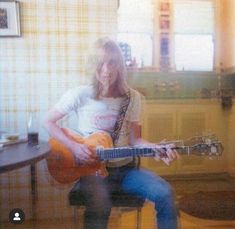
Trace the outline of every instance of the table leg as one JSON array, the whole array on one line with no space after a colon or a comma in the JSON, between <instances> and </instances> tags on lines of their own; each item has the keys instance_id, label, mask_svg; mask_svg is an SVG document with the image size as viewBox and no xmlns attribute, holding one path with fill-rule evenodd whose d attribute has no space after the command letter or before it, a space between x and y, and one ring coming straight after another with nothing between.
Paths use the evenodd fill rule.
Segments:
<instances>
[{"instance_id":1,"label":"table leg","mask_svg":"<svg viewBox=\"0 0 235 229\"><path fill-rule=\"evenodd\" d=\"M37 165L33 164L30 166L31 176L31 187L32 203L32 218L35 223L36 220L36 202L38 198L37 187L37 181L36 170L36 166Z\"/></svg>"}]
</instances>

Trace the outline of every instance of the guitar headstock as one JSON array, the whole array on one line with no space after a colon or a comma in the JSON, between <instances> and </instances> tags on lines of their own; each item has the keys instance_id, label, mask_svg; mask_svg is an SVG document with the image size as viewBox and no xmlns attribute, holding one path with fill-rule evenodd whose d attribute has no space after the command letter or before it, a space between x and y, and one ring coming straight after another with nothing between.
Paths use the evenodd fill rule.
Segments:
<instances>
[{"instance_id":1,"label":"guitar headstock","mask_svg":"<svg viewBox=\"0 0 235 229\"><path fill-rule=\"evenodd\" d=\"M194 140L194 144L191 147L193 155L194 154L198 155L217 156L221 156L224 148L223 147L222 143L218 140L215 134L208 134L206 135L196 136L188 140Z\"/></svg>"},{"instance_id":2,"label":"guitar headstock","mask_svg":"<svg viewBox=\"0 0 235 229\"><path fill-rule=\"evenodd\" d=\"M169 143L173 143L175 145L175 149L180 153L186 154L191 154L201 156L210 156L208 157L215 156L221 156L223 152L223 147L222 143L218 140L215 134L207 134L209 135L204 135L196 136L189 138L184 141L179 140L167 142L169 145Z\"/></svg>"},{"instance_id":3,"label":"guitar headstock","mask_svg":"<svg viewBox=\"0 0 235 229\"><path fill-rule=\"evenodd\" d=\"M212 141L214 142L206 143L198 143L190 147L191 154L199 155L216 156L221 156L224 148L223 147L222 143L217 141Z\"/></svg>"}]
</instances>

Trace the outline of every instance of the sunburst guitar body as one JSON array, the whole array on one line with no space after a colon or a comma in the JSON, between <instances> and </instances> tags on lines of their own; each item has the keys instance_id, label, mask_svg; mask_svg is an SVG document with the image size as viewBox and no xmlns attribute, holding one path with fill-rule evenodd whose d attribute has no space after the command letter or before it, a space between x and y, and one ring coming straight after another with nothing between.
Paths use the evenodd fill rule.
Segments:
<instances>
[{"instance_id":1,"label":"sunburst guitar body","mask_svg":"<svg viewBox=\"0 0 235 229\"><path fill-rule=\"evenodd\" d=\"M47 159L47 163L48 169L51 175L56 181L60 183L65 184L73 182L77 180L82 176L90 175L91 174L96 174L98 170L100 175L105 176L107 175L105 164L102 162L98 162L84 166L78 165L73 155L68 148L57 140L53 138L49 139L49 143L51 147L51 151ZM87 145L90 149L95 150L99 146L105 148L109 148L113 147L113 143L111 137L107 133L103 132L98 132L91 135L85 138L82 137L68 129L62 129L65 135L78 143Z\"/></svg>"}]
</instances>

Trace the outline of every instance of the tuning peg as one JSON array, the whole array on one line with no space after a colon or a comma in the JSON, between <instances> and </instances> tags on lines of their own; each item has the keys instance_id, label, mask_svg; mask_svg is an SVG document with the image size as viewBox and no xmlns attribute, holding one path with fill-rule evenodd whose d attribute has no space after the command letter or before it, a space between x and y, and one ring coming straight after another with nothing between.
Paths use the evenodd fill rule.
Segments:
<instances>
[{"instance_id":1,"label":"tuning peg","mask_svg":"<svg viewBox=\"0 0 235 229\"><path fill-rule=\"evenodd\" d=\"M216 146L212 145L210 149L210 150L212 154L216 154L218 152Z\"/></svg>"}]
</instances>

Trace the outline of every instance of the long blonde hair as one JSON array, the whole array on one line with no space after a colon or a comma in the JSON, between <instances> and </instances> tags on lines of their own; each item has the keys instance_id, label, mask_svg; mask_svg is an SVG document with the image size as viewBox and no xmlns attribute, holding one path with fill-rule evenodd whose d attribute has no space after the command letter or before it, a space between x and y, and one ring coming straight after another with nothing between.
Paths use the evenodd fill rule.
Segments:
<instances>
[{"instance_id":1,"label":"long blonde hair","mask_svg":"<svg viewBox=\"0 0 235 229\"><path fill-rule=\"evenodd\" d=\"M129 88L127 83L126 80L126 69L122 53L117 43L112 40L108 38L99 38L94 44L94 46L91 54L89 55L88 60L88 66L89 70L93 77L93 81L92 84L94 88L95 92L95 98L98 99L100 98L102 90L102 86L100 82L98 81L96 77L97 71L99 71L102 66L103 61L111 60L115 62L117 69L118 75L115 82L114 83L113 97L119 97L125 95Z\"/></svg>"}]
</instances>

